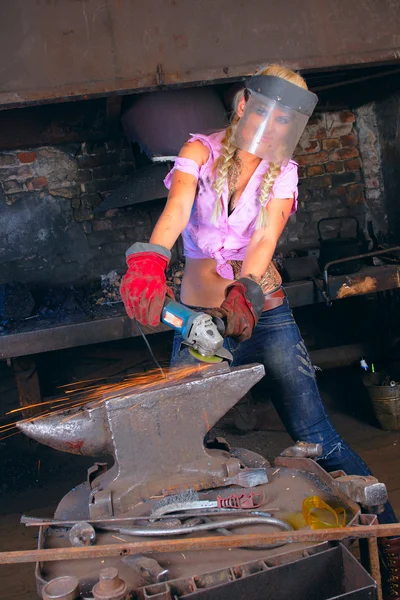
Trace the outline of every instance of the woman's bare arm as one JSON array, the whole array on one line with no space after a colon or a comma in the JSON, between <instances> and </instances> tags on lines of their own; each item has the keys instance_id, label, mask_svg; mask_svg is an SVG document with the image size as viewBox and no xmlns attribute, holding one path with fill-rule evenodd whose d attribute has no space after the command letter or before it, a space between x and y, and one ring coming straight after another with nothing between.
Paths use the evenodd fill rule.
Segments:
<instances>
[{"instance_id":1,"label":"woman's bare arm","mask_svg":"<svg viewBox=\"0 0 400 600\"><path fill-rule=\"evenodd\" d=\"M154 229L150 239L150 243L158 244L171 249L175 242L186 226L189 220L196 193L197 185L197 179L193 175L176 170L173 174L172 178L172 182L165 207ZM200 167L206 163L210 151L199 141L184 144L179 154L180 157L188 158L194 160Z\"/></svg>"},{"instance_id":2,"label":"woman's bare arm","mask_svg":"<svg viewBox=\"0 0 400 600\"><path fill-rule=\"evenodd\" d=\"M283 199L277 198L272 198L267 206L268 220L265 227L255 231L249 243L244 260L242 265L241 276L250 278L259 283L270 265L276 246L290 215L293 202L293 198L287 198Z\"/></svg>"}]
</instances>

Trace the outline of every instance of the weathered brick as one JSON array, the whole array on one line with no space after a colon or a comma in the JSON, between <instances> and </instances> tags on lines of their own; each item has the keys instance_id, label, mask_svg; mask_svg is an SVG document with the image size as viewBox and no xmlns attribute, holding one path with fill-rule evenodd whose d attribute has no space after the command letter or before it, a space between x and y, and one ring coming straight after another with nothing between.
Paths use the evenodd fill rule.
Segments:
<instances>
[{"instance_id":1,"label":"weathered brick","mask_svg":"<svg viewBox=\"0 0 400 600\"><path fill-rule=\"evenodd\" d=\"M325 162L328 160L328 156L327 152L323 151L321 151L321 152L313 154L309 154L300 156L297 159L297 161L300 166L307 165L316 164L320 164Z\"/></svg>"},{"instance_id":2,"label":"weathered brick","mask_svg":"<svg viewBox=\"0 0 400 600\"><path fill-rule=\"evenodd\" d=\"M343 147L356 146L358 145L358 141L357 136L353 133L346 135L340 137L340 142L342 146Z\"/></svg>"},{"instance_id":3,"label":"weathered brick","mask_svg":"<svg viewBox=\"0 0 400 600\"><path fill-rule=\"evenodd\" d=\"M327 138L329 139L322 140L322 149L325 150L332 150L340 147L340 143L339 139L335 138Z\"/></svg>"},{"instance_id":4,"label":"weathered brick","mask_svg":"<svg viewBox=\"0 0 400 600\"><path fill-rule=\"evenodd\" d=\"M326 172L331 173L338 172L342 172L344 168L344 166L343 162L329 162L325 164L325 166Z\"/></svg>"},{"instance_id":5,"label":"weathered brick","mask_svg":"<svg viewBox=\"0 0 400 600\"><path fill-rule=\"evenodd\" d=\"M93 221L93 231L100 231L111 230L113 227L112 221L111 221L107 219L101 219L103 220L99 220Z\"/></svg>"},{"instance_id":6,"label":"weathered brick","mask_svg":"<svg viewBox=\"0 0 400 600\"><path fill-rule=\"evenodd\" d=\"M92 178L91 171L87 169L82 169L77 171L76 182L80 184L89 182Z\"/></svg>"},{"instance_id":7,"label":"weathered brick","mask_svg":"<svg viewBox=\"0 0 400 600\"><path fill-rule=\"evenodd\" d=\"M77 157L77 161L79 169L90 169L106 165L118 163L120 161L119 154L115 152L108 152L108 153L92 155L85 154Z\"/></svg>"},{"instance_id":8,"label":"weathered brick","mask_svg":"<svg viewBox=\"0 0 400 600\"><path fill-rule=\"evenodd\" d=\"M349 189L345 186L339 186L332 188L331 193L331 195L334 197L338 196L341 197L345 197L347 194L347 189Z\"/></svg>"},{"instance_id":9,"label":"weathered brick","mask_svg":"<svg viewBox=\"0 0 400 600\"><path fill-rule=\"evenodd\" d=\"M359 173L353 172L344 172L342 173L336 174L332 174L332 183L333 187L345 185L350 183L354 183L359 180Z\"/></svg>"},{"instance_id":10,"label":"weathered brick","mask_svg":"<svg viewBox=\"0 0 400 600\"><path fill-rule=\"evenodd\" d=\"M306 175L305 168L304 168L300 166L298 168L298 177L300 178L304 178Z\"/></svg>"},{"instance_id":11,"label":"weathered brick","mask_svg":"<svg viewBox=\"0 0 400 600\"><path fill-rule=\"evenodd\" d=\"M104 166L94 168L92 171L92 178L93 180L112 178L114 174L115 170L119 165L102 165Z\"/></svg>"},{"instance_id":12,"label":"weathered brick","mask_svg":"<svg viewBox=\"0 0 400 600\"><path fill-rule=\"evenodd\" d=\"M334 213L335 214L331 216L339 217L342 217L349 216L349 209L347 205L346 207L342 207L335 209Z\"/></svg>"},{"instance_id":13,"label":"weathered brick","mask_svg":"<svg viewBox=\"0 0 400 600\"><path fill-rule=\"evenodd\" d=\"M359 152L357 148L353 147L351 148L342 148L335 151L331 152L330 156L330 160L333 161L350 159L351 158L355 158L359 156Z\"/></svg>"},{"instance_id":14,"label":"weathered brick","mask_svg":"<svg viewBox=\"0 0 400 600\"><path fill-rule=\"evenodd\" d=\"M306 180L305 186L308 188L312 188L329 187L331 184L331 175L324 175L322 176L313 177L311 178Z\"/></svg>"},{"instance_id":15,"label":"weathered brick","mask_svg":"<svg viewBox=\"0 0 400 600\"><path fill-rule=\"evenodd\" d=\"M361 168L361 163L359 158L355 158L347 160L344 163L344 167L346 171L351 171L360 170Z\"/></svg>"},{"instance_id":16,"label":"weathered brick","mask_svg":"<svg viewBox=\"0 0 400 600\"><path fill-rule=\"evenodd\" d=\"M136 219L134 215L127 215L125 216L119 216L114 218L112 222L113 224L113 228L130 228L138 225L137 219Z\"/></svg>"},{"instance_id":17,"label":"weathered brick","mask_svg":"<svg viewBox=\"0 0 400 600\"><path fill-rule=\"evenodd\" d=\"M70 186L56 187L49 187L49 193L53 196L55 196L63 198L67 198L71 199L80 195L81 191L79 186L75 185Z\"/></svg>"},{"instance_id":18,"label":"weathered brick","mask_svg":"<svg viewBox=\"0 0 400 600\"><path fill-rule=\"evenodd\" d=\"M122 176L131 175L135 170L134 164L132 163L121 163L123 164L118 164L114 166L114 174L118 176Z\"/></svg>"},{"instance_id":19,"label":"weathered brick","mask_svg":"<svg viewBox=\"0 0 400 600\"><path fill-rule=\"evenodd\" d=\"M112 208L114 209L110 209L105 212L104 213L104 217L107 218L113 218L119 215L120 214L118 209L116 208Z\"/></svg>"},{"instance_id":20,"label":"weathered brick","mask_svg":"<svg viewBox=\"0 0 400 600\"><path fill-rule=\"evenodd\" d=\"M352 205L365 203L364 186L359 183L357 184L352 184L347 187L348 202Z\"/></svg>"},{"instance_id":21,"label":"weathered brick","mask_svg":"<svg viewBox=\"0 0 400 600\"><path fill-rule=\"evenodd\" d=\"M27 186L28 190L38 190L44 188L48 186L48 181L46 177L42 176L40 177L34 178L27 182Z\"/></svg>"},{"instance_id":22,"label":"weathered brick","mask_svg":"<svg viewBox=\"0 0 400 600\"><path fill-rule=\"evenodd\" d=\"M320 165L314 165L307 168L307 177L312 177L324 174L324 166Z\"/></svg>"},{"instance_id":23,"label":"weathered brick","mask_svg":"<svg viewBox=\"0 0 400 600\"><path fill-rule=\"evenodd\" d=\"M125 257L125 253L127 249L126 245L126 241L122 241L124 242L115 242L109 243L102 247L102 254L103 252L106 256L113 255L121 255Z\"/></svg>"},{"instance_id":24,"label":"weathered brick","mask_svg":"<svg viewBox=\"0 0 400 600\"><path fill-rule=\"evenodd\" d=\"M93 231L88 238L89 246L92 248L96 247L98 248L102 247L111 243L120 242L124 242L124 253L129 246L129 244L126 240L125 233L121 230L115 231L111 230L97 231ZM92 228L96 221L91 222Z\"/></svg>"},{"instance_id":25,"label":"weathered brick","mask_svg":"<svg viewBox=\"0 0 400 600\"><path fill-rule=\"evenodd\" d=\"M36 152L32 151L28 152L19 152L17 155L20 163L31 163L35 161L37 157L37 156Z\"/></svg>"},{"instance_id":26,"label":"weathered brick","mask_svg":"<svg viewBox=\"0 0 400 600\"><path fill-rule=\"evenodd\" d=\"M17 157L15 155L11 154L6 154L0 153L0 168L5 167L15 166L18 165Z\"/></svg>"},{"instance_id":27,"label":"weathered brick","mask_svg":"<svg viewBox=\"0 0 400 600\"><path fill-rule=\"evenodd\" d=\"M310 118L306 126L317 125L326 127L326 117L325 113L314 113Z\"/></svg>"},{"instance_id":28,"label":"weathered brick","mask_svg":"<svg viewBox=\"0 0 400 600\"><path fill-rule=\"evenodd\" d=\"M94 180L85 184L84 183L86 193L91 194L101 192L111 191L117 188L122 183L116 179L100 179L98 180Z\"/></svg>"},{"instance_id":29,"label":"weathered brick","mask_svg":"<svg viewBox=\"0 0 400 600\"><path fill-rule=\"evenodd\" d=\"M327 132L326 127L325 127L318 124L316 125L312 125L306 128L307 135L310 140L318 140L323 139L327 137Z\"/></svg>"},{"instance_id":30,"label":"weathered brick","mask_svg":"<svg viewBox=\"0 0 400 600\"><path fill-rule=\"evenodd\" d=\"M86 221L94 219L94 217L93 212L89 209L85 209L81 208L81 209L74 210L74 219L78 222Z\"/></svg>"},{"instance_id":31,"label":"weathered brick","mask_svg":"<svg viewBox=\"0 0 400 600\"><path fill-rule=\"evenodd\" d=\"M84 194L81 196L82 208L87 209L94 208L98 206L102 201L102 197L98 194Z\"/></svg>"},{"instance_id":32,"label":"weathered brick","mask_svg":"<svg viewBox=\"0 0 400 600\"><path fill-rule=\"evenodd\" d=\"M80 197L74 197L71 202L71 205L73 209L77 209L81 208L81 201Z\"/></svg>"},{"instance_id":33,"label":"weathered brick","mask_svg":"<svg viewBox=\"0 0 400 600\"><path fill-rule=\"evenodd\" d=\"M309 140L307 136L304 136L306 137L300 139L298 146L296 148L294 155L296 156L313 152L318 152L320 149L320 145L319 141L315 140Z\"/></svg>"},{"instance_id":34,"label":"weathered brick","mask_svg":"<svg viewBox=\"0 0 400 600\"><path fill-rule=\"evenodd\" d=\"M355 120L355 116L353 112L346 110L348 111L340 111L339 116L340 119L342 123L349 122L354 122Z\"/></svg>"},{"instance_id":35,"label":"weathered brick","mask_svg":"<svg viewBox=\"0 0 400 600\"><path fill-rule=\"evenodd\" d=\"M86 142L85 148L85 152L90 155L98 154L102 154L106 152L107 150L106 146L104 142L96 142L90 141L92 142Z\"/></svg>"},{"instance_id":36,"label":"weathered brick","mask_svg":"<svg viewBox=\"0 0 400 600\"><path fill-rule=\"evenodd\" d=\"M33 176L33 171L30 165L23 165L22 166L10 167L1 171L1 176L3 180L16 179L21 180L25 180Z\"/></svg>"},{"instance_id":37,"label":"weathered brick","mask_svg":"<svg viewBox=\"0 0 400 600\"><path fill-rule=\"evenodd\" d=\"M8 194L12 194L22 192L24 191L24 184L17 181L17 180L11 179L13 180L4 181L3 184L3 188L5 193Z\"/></svg>"},{"instance_id":38,"label":"weathered brick","mask_svg":"<svg viewBox=\"0 0 400 600\"><path fill-rule=\"evenodd\" d=\"M311 221L315 223L328 216L329 215L329 211L325 208L326 209L315 211L311 213L310 212ZM313 236L314 243L317 237L317 233L316 231L313 235Z\"/></svg>"},{"instance_id":39,"label":"weathered brick","mask_svg":"<svg viewBox=\"0 0 400 600\"><path fill-rule=\"evenodd\" d=\"M351 134L353 130L353 124L351 123L343 123L343 124L332 126L330 130L329 131L329 137L332 137L339 138L342 136Z\"/></svg>"}]
</instances>

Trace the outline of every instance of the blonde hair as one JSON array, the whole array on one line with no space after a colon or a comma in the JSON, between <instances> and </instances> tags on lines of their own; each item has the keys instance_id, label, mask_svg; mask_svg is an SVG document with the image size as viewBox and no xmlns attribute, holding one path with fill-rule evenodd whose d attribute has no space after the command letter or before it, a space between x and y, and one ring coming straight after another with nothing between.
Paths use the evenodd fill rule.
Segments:
<instances>
[{"instance_id":1,"label":"blonde hair","mask_svg":"<svg viewBox=\"0 0 400 600\"><path fill-rule=\"evenodd\" d=\"M215 177L214 187L217 197L212 216L212 221L214 224L222 212L222 194L237 147L232 142L234 133L239 120L237 113L238 106L245 94L245 90L243 89L236 93L233 102L233 116L230 124L226 130L221 143L221 153L214 165ZM257 229L263 228L267 223L268 220L266 206L275 181L281 170L281 163L271 163L264 176L260 188L259 199L261 206L256 225ZM258 70L254 75L266 75L279 77L304 89L308 89L306 82L299 74L281 65L273 64Z\"/></svg>"}]
</instances>

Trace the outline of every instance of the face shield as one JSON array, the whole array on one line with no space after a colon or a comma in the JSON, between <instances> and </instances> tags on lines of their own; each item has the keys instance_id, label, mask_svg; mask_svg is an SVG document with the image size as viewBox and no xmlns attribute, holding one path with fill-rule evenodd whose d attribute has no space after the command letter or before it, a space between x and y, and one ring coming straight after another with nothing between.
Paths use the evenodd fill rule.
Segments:
<instances>
[{"instance_id":1,"label":"face shield","mask_svg":"<svg viewBox=\"0 0 400 600\"><path fill-rule=\"evenodd\" d=\"M259 75L251 78L247 86L250 95L245 105L244 113L237 125L232 141L235 146L269 162L286 165L292 156L295 148L318 101L318 97L313 93L276 76L267 76Z\"/></svg>"}]
</instances>

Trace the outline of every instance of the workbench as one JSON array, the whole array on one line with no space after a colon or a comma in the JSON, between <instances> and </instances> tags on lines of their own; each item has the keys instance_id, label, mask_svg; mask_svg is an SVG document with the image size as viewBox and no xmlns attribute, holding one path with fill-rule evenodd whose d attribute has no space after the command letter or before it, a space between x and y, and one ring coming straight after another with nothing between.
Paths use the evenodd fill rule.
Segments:
<instances>
[{"instance_id":1,"label":"workbench","mask_svg":"<svg viewBox=\"0 0 400 600\"><path fill-rule=\"evenodd\" d=\"M56 324L50 319L42 318L30 319L20 324L16 330L0 335L0 360L8 360L12 362L19 393L21 407L40 402L40 390L35 361L36 354L87 345L114 341L141 335L137 325L126 315L122 303L107 307L103 306L93 310L92 318L79 318L73 317ZM331 300L344 299L350 297L400 288L400 265L367 266L354 274L329 277L329 292ZM284 287L292 308L326 302L326 288L322 279L315 283L312 279L285 283ZM161 323L158 327L141 326L144 334L154 334L171 330Z\"/></svg>"}]
</instances>

